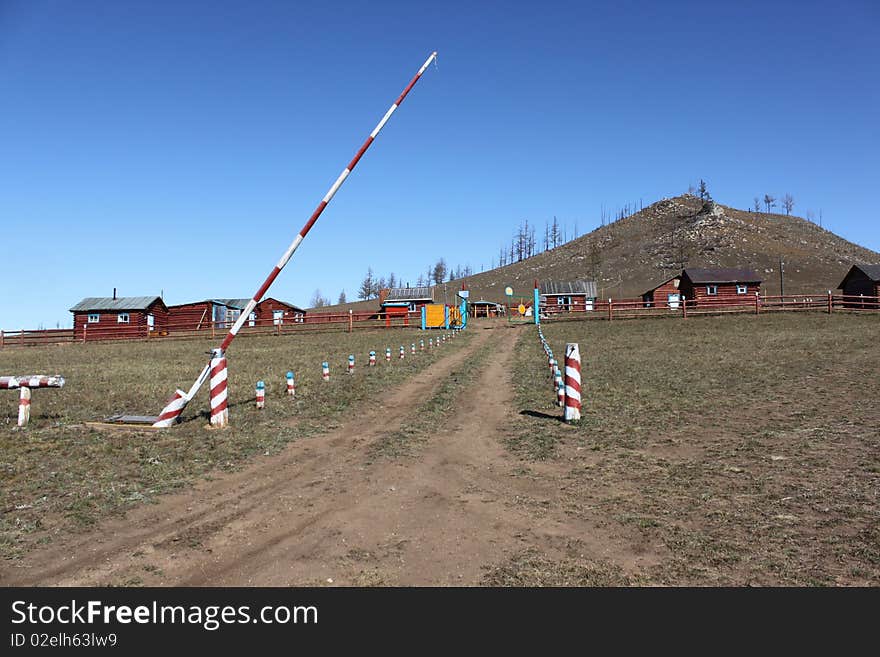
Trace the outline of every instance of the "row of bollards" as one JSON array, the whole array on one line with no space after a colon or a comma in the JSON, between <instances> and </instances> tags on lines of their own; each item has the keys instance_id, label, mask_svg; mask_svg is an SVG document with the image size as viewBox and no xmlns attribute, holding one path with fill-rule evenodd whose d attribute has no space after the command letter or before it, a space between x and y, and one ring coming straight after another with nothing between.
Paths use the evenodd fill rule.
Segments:
<instances>
[{"instance_id":1,"label":"row of bollards","mask_svg":"<svg viewBox=\"0 0 880 657\"><path fill-rule=\"evenodd\" d=\"M226 359L221 357L216 364L212 359L211 376L211 402L212 406L211 425L221 427L228 423L228 410L226 406ZM256 408L261 409L265 408L265 382L261 380L256 383ZM294 397L296 393L295 378L294 372L288 371L286 375L287 392L289 396ZM436 337L436 347L450 339L454 339L458 329L454 329L449 333L445 333ZM330 366L328 360L321 363L322 381L330 381ZM356 359L353 353L348 358L347 373L354 376ZM370 350L368 363L370 367L376 367L376 351ZM386 362L391 362L391 347L385 347L385 358ZM399 359L405 359L406 349L402 344L399 348ZM219 407L221 403L224 414L216 419L215 406ZM435 348L434 338L428 338L428 350ZM417 351L415 341L410 346L410 354L415 355ZM419 340L419 350L424 351L426 346L423 338ZM222 398L215 403L215 382L218 392L217 396Z\"/></svg>"},{"instance_id":2,"label":"row of bollards","mask_svg":"<svg viewBox=\"0 0 880 657\"><path fill-rule=\"evenodd\" d=\"M578 343L567 343L565 348L564 367L564 376L551 348L544 335L542 329L539 324L538 329L538 335L548 360L548 367L553 388L556 394L557 404L564 409L563 416L566 422L576 422L580 421L581 399L580 391L581 385L581 365Z\"/></svg>"}]
</instances>

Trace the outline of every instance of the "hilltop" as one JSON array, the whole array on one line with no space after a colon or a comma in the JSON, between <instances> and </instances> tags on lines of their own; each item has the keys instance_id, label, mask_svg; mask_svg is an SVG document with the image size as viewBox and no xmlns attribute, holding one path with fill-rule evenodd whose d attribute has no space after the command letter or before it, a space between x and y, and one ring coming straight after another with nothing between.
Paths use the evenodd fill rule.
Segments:
<instances>
[{"instance_id":1,"label":"hilltop","mask_svg":"<svg viewBox=\"0 0 880 657\"><path fill-rule=\"evenodd\" d=\"M746 267L756 270L764 279L762 287L768 294L779 294L779 260L785 260L785 293L813 293L834 290L853 263L880 263L880 254L846 240L800 217L741 210L686 194L662 200L558 247L515 263L446 283L446 293L450 301L462 282L472 291L471 298L504 301L504 288L510 284L518 294L528 294L535 280L571 280L581 278L596 280L600 297L632 298L687 267ZM322 311L376 308L377 300L316 309ZM435 286L435 300L443 302L444 286Z\"/></svg>"}]
</instances>

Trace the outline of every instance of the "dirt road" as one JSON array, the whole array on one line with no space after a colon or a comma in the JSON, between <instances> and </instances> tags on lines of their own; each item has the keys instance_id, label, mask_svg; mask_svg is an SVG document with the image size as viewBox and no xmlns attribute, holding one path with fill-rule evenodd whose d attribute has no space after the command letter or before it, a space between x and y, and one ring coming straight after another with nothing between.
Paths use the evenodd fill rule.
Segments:
<instances>
[{"instance_id":1,"label":"dirt road","mask_svg":"<svg viewBox=\"0 0 880 657\"><path fill-rule=\"evenodd\" d=\"M282 454L258 459L243 470L199 483L195 488L129 512L125 518L109 520L85 534L68 535L12 564L4 564L2 580L6 585L94 585L117 584L170 585L438 585L479 583L487 567L530 545L552 550L557 537L594 534L596 527L572 526L572 519L546 511L555 488L534 478L513 476L519 465L501 444L506 426L516 420L509 380L511 354L520 330L501 327L480 330L468 348L448 356L329 434L292 444ZM479 373L457 392L455 409L429 438L404 457L372 458L370 447L406 422L416 408L444 382L467 366L476 351L490 350Z\"/></svg>"}]
</instances>

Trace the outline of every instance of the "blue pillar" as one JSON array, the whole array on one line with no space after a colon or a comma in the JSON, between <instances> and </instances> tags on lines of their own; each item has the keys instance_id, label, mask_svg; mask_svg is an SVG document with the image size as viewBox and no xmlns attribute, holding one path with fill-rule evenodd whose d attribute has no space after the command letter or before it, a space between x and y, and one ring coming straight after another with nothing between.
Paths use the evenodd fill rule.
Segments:
<instances>
[{"instance_id":1,"label":"blue pillar","mask_svg":"<svg viewBox=\"0 0 880 657\"><path fill-rule=\"evenodd\" d=\"M539 288L536 287L534 290L534 300L533 309L534 321L536 325L540 325L540 301Z\"/></svg>"},{"instance_id":2,"label":"blue pillar","mask_svg":"<svg viewBox=\"0 0 880 657\"><path fill-rule=\"evenodd\" d=\"M421 330L426 330L426 306L423 305L421 308Z\"/></svg>"},{"instance_id":3,"label":"blue pillar","mask_svg":"<svg viewBox=\"0 0 880 657\"><path fill-rule=\"evenodd\" d=\"M462 329L466 328L467 324L467 300L462 298L460 307L461 317L461 327Z\"/></svg>"},{"instance_id":4,"label":"blue pillar","mask_svg":"<svg viewBox=\"0 0 880 657\"><path fill-rule=\"evenodd\" d=\"M444 306L444 327L445 329L449 329L449 306L445 305Z\"/></svg>"}]
</instances>

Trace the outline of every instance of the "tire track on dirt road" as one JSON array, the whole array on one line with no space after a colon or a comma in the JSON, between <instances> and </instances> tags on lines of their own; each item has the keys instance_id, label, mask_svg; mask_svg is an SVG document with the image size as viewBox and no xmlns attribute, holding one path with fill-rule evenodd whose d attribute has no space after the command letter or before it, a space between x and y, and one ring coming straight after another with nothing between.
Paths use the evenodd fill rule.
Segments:
<instances>
[{"instance_id":1,"label":"tire track on dirt road","mask_svg":"<svg viewBox=\"0 0 880 657\"><path fill-rule=\"evenodd\" d=\"M202 480L186 492L162 497L157 504L135 507L124 518L105 521L85 533L56 538L55 543L0 566L0 581L5 585L96 585L131 582L155 585L175 584L201 573L198 581L213 585L211 564L219 562L218 554L266 533L266 529L289 521L292 534L320 522L322 516L311 497L344 491L345 481L334 481L329 473L361 465L366 444L383 432L401 426L408 413L489 338L489 332L477 330L469 345L439 360L378 400L372 399L329 432L292 443L275 456L257 458L241 470L231 473L213 473L210 481Z\"/></svg>"}]
</instances>

